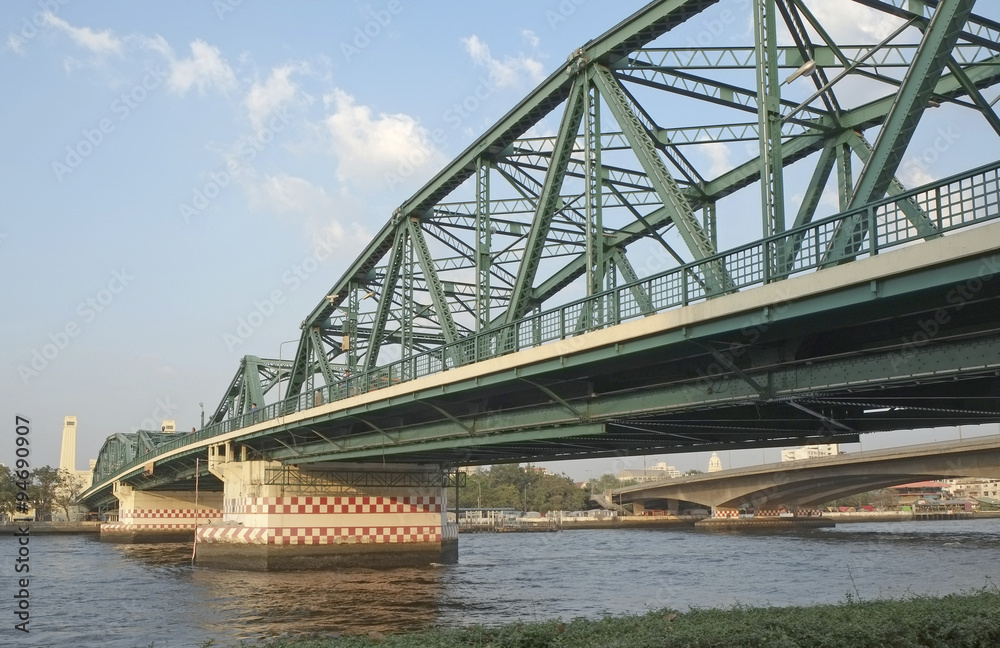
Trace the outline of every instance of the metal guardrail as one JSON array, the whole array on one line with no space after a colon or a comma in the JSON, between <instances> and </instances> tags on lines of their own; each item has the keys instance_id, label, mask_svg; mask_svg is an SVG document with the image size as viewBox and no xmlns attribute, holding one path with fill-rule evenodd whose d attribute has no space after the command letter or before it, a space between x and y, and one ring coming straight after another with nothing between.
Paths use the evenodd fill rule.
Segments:
<instances>
[{"instance_id":1,"label":"metal guardrail","mask_svg":"<svg viewBox=\"0 0 1000 648\"><path fill-rule=\"evenodd\" d=\"M524 318L516 322L470 336L462 340L352 376L340 382L268 405L257 411L239 415L157 446L161 454L276 418L451 369L549 343L748 288L778 281L840 262L876 255L884 250L912 244L930 236L991 221L1000 217L1000 161L842 213L840 213L785 232ZM93 488L116 474L123 475L150 462L148 457L94 475ZM841 258L828 257L829 246L842 228L850 228L846 255ZM727 278L725 291L710 295L708 275ZM912 221L923 217L923 234Z\"/></svg>"}]
</instances>

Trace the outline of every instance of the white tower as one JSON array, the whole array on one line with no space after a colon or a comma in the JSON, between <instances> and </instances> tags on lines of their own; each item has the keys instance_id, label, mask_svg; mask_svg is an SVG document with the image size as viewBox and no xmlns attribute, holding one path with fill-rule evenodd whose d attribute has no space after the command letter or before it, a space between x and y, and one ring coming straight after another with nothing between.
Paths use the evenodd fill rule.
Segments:
<instances>
[{"instance_id":1,"label":"white tower","mask_svg":"<svg viewBox=\"0 0 1000 648\"><path fill-rule=\"evenodd\" d=\"M74 416L66 416L64 419L64 425L59 468L71 471L76 473L76 448L77 418Z\"/></svg>"},{"instance_id":2,"label":"white tower","mask_svg":"<svg viewBox=\"0 0 1000 648\"><path fill-rule=\"evenodd\" d=\"M716 452L713 452L711 457L709 461L707 473L711 473L716 472L723 470L722 463Z\"/></svg>"}]
</instances>

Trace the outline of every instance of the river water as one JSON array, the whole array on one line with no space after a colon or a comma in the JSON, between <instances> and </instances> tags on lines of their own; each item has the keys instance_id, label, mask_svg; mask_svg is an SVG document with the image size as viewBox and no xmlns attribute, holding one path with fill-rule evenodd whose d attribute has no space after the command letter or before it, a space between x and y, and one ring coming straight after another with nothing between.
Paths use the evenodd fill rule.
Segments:
<instances>
[{"instance_id":1,"label":"river water","mask_svg":"<svg viewBox=\"0 0 1000 648\"><path fill-rule=\"evenodd\" d=\"M84 646L189 648L214 638L217 646L282 635L391 632L437 624L452 626L641 612L656 608L727 607L737 603L775 606L843 601L848 595L864 599L950 593L1000 585L1000 521L990 520L845 524L833 529L745 534L682 530L574 530L551 533L461 535L459 564L408 569L278 573L227 572L190 567L190 545L114 545L101 543L92 536L33 536L30 541L30 634L13 630L16 544L12 536L0 536L0 646Z\"/></svg>"}]
</instances>

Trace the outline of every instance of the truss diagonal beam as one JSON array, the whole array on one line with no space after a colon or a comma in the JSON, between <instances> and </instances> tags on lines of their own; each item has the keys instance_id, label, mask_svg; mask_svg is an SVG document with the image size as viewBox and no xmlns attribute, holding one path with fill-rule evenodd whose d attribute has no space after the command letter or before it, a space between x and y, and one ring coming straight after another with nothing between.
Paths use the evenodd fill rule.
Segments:
<instances>
[{"instance_id":1,"label":"truss diagonal beam","mask_svg":"<svg viewBox=\"0 0 1000 648\"><path fill-rule=\"evenodd\" d=\"M556 206L561 204L560 191L575 143L586 105L587 80L585 75L577 75L567 101L549 166L538 201L533 221L528 235L524 254L504 323L509 324L524 316L533 306L531 291L549 229L555 214Z\"/></svg>"},{"instance_id":2,"label":"truss diagonal beam","mask_svg":"<svg viewBox=\"0 0 1000 648\"><path fill-rule=\"evenodd\" d=\"M417 261L423 272L427 289L430 294L438 321L444 335L446 343L451 344L457 342L459 338L458 330L447 303L447 298L441 281L435 269L431 255L418 222L411 218L406 221L409 238L417 257Z\"/></svg>"},{"instance_id":3,"label":"truss diagonal beam","mask_svg":"<svg viewBox=\"0 0 1000 648\"><path fill-rule=\"evenodd\" d=\"M403 258L403 240L406 235L406 228L398 227L395 233L394 241L382 287L382 294L377 307L375 317L368 340L368 344L364 364L364 371L372 370L375 366L385 334L386 326L393 302L392 297L395 291L398 281Z\"/></svg>"}]
</instances>

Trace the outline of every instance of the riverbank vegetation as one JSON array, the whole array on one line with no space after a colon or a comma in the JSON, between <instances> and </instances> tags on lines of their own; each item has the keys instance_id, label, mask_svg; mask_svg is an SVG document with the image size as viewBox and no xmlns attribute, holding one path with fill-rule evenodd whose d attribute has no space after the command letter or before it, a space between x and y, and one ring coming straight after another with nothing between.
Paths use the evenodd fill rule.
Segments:
<instances>
[{"instance_id":1,"label":"riverbank vegetation","mask_svg":"<svg viewBox=\"0 0 1000 648\"><path fill-rule=\"evenodd\" d=\"M493 627L477 626L452 629L438 629L388 636L375 632L365 636L267 641L259 648L364 648L377 646L385 648L612 648L758 648L989 648L1000 645L1000 591L994 586L966 594L893 600L862 601L849 595L843 603L802 607L761 607L738 606L728 609L693 610L682 613L670 610L651 611L645 615L517 623Z\"/></svg>"},{"instance_id":2,"label":"riverbank vegetation","mask_svg":"<svg viewBox=\"0 0 1000 648\"><path fill-rule=\"evenodd\" d=\"M54 511L62 510L68 518L78 496L88 485L81 477L67 470L44 466L29 470L19 470L0 465L0 521L26 517L29 510L33 515L32 520L39 521L48 519ZM18 496L22 491L28 498L19 500Z\"/></svg>"},{"instance_id":3,"label":"riverbank vegetation","mask_svg":"<svg viewBox=\"0 0 1000 648\"><path fill-rule=\"evenodd\" d=\"M571 478L565 475L556 475L534 468L529 464L527 468L517 465L497 465L487 469L469 472L466 477L465 487L460 490L459 502L462 508L505 508L546 512L552 510L582 510L590 493L577 487Z\"/></svg>"}]
</instances>

